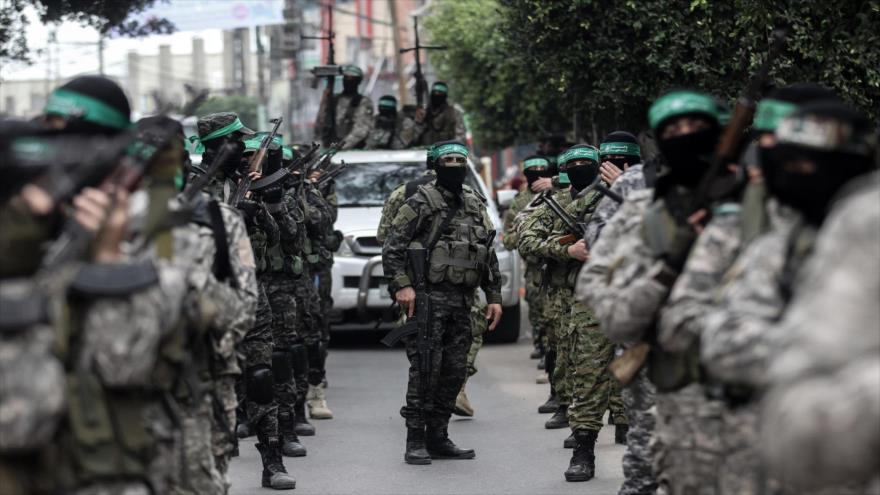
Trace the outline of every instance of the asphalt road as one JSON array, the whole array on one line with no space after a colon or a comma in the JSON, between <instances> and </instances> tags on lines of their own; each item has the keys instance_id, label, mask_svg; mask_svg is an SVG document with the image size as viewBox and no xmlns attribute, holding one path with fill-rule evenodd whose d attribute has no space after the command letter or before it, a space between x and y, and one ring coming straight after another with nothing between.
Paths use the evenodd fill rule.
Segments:
<instances>
[{"instance_id":1,"label":"asphalt road","mask_svg":"<svg viewBox=\"0 0 880 495\"><path fill-rule=\"evenodd\" d=\"M597 477L587 483L567 483L563 476L572 452L561 447L568 430L547 430L542 427L548 415L539 415L535 408L547 398L548 386L535 384L535 361L528 359L529 345L523 340L515 345L492 345L482 348L477 361L478 373L468 383L468 394L476 410L474 419L453 419L449 436L461 446L477 449L475 460L437 461L428 466L411 466L403 462L405 427L398 412L404 397L407 361L402 349L386 349L376 343L377 335L339 335L328 359L328 403L335 415L334 420L313 421L318 430L316 436L302 438L309 451L306 458L285 458L285 466L297 479L296 494L523 494L615 494L622 480L621 459L625 448L613 444L613 427L602 428L597 446ZM252 438L242 441L240 457L233 459L230 471L233 487L231 493L238 495L270 492L260 487L261 464Z\"/></svg>"}]
</instances>

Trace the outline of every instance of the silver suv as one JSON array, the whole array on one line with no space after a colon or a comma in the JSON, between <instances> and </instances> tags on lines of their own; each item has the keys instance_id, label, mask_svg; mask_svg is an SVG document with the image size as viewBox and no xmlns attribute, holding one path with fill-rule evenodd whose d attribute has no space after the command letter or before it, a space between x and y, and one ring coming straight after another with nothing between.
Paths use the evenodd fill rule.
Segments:
<instances>
[{"instance_id":1,"label":"silver suv","mask_svg":"<svg viewBox=\"0 0 880 495\"><path fill-rule=\"evenodd\" d=\"M425 172L426 150L349 151L338 153L333 159L336 163L344 161L348 168L335 180L339 204L339 213L335 228L343 233L344 241L336 253L332 271L333 283L332 295L334 302L331 318L335 329L372 328L378 321L391 322L396 314L391 308L392 301L387 290L387 280L383 274L381 259L382 247L377 240L376 233L385 200L396 187L421 176ZM505 249L497 237L495 246L502 278L503 317L496 331L489 335L492 341L514 342L518 339L520 328L520 266L517 253ZM488 198L488 209L498 232L502 230L498 209L486 186L475 170L473 163L469 162L469 173L466 179L467 184Z\"/></svg>"}]
</instances>

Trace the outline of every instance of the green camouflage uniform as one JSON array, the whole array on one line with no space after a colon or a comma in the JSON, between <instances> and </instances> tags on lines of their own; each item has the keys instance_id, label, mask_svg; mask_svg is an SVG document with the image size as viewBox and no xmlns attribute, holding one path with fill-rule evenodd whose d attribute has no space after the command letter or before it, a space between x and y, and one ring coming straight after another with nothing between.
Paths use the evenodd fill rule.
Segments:
<instances>
[{"instance_id":1,"label":"green camouflage uniform","mask_svg":"<svg viewBox=\"0 0 880 495\"><path fill-rule=\"evenodd\" d=\"M430 324L432 339L432 372L429 390L429 404L423 403L419 391L419 373L417 339L409 338L407 342L407 354L410 359L409 381L403 413L408 428L444 428L448 424L456 398L467 376L467 354L472 341L470 310L474 301L474 290L480 286L486 294L488 304L501 302L498 262L492 245L495 234L492 222L480 197L468 189L457 195L427 183L405 202L393 220L383 248L383 268L390 280L389 289L392 293L411 285L406 264L406 250L414 245L427 246L432 236L438 240L432 253L427 274L431 306ZM453 201L461 201L461 205L445 232L438 232L443 215ZM465 268L445 263L444 257L459 264L473 264L474 268ZM424 407L429 414L422 415Z\"/></svg>"},{"instance_id":2,"label":"green camouflage uniform","mask_svg":"<svg viewBox=\"0 0 880 495\"><path fill-rule=\"evenodd\" d=\"M333 99L336 105L335 114L335 128L336 134L341 141L340 149L345 150L362 148L373 126L373 104L371 99L364 95L351 96L346 94L336 94ZM324 125L326 98L322 98L315 124L316 135L319 139Z\"/></svg>"},{"instance_id":3,"label":"green camouflage uniform","mask_svg":"<svg viewBox=\"0 0 880 495\"><path fill-rule=\"evenodd\" d=\"M463 143L466 142L466 130L462 113L454 106L447 102L439 109L429 108L423 123L414 123L413 127L413 131L416 138L411 141L416 142L424 146L429 146L441 141L455 140Z\"/></svg>"}]
</instances>

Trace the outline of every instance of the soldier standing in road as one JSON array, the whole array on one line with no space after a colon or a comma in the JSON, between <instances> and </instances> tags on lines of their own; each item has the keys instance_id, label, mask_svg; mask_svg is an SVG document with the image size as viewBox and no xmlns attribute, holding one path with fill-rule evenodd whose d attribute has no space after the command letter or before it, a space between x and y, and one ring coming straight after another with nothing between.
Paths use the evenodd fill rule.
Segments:
<instances>
[{"instance_id":1,"label":"soldier standing in road","mask_svg":"<svg viewBox=\"0 0 880 495\"><path fill-rule=\"evenodd\" d=\"M407 267L407 249L417 247L427 249L428 261L425 267L427 290L421 297L427 297L431 306L427 321L419 322L429 327L431 346L430 378L420 374L429 370L420 370L418 338L410 338L407 342L407 354L411 362L404 414L408 428L405 461L412 464L429 464L432 458L466 459L475 457L474 450L458 448L448 437L448 426L457 394L465 380L467 372L466 362L472 336L469 314L476 288L481 287L486 295L488 305L486 315L490 321L489 330L493 330L501 316L500 276L497 259L492 245L495 234L492 222L481 199L462 187L467 171L467 148L461 143L439 146L435 151L437 179L435 184L425 184L402 206L392 223L383 250L383 269L390 279L389 290L410 318L414 314L417 296L410 277L414 274ZM429 381L421 389L420 382L423 378Z\"/></svg>"},{"instance_id":2,"label":"soldier standing in road","mask_svg":"<svg viewBox=\"0 0 880 495\"><path fill-rule=\"evenodd\" d=\"M413 134L412 128L414 123L410 118L397 111L397 99L391 95L383 95L378 102L378 110L373 127L369 135L365 146L367 150L384 149L400 150L408 148Z\"/></svg>"},{"instance_id":3,"label":"soldier standing in road","mask_svg":"<svg viewBox=\"0 0 880 495\"><path fill-rule=\"evenodd\" d=\"M344 150L364 148L363 147L373 125L373 103L369 97L358 92L358 88L363 79L364 73L359 67L352 65L342 66L343 90L341 94L332 96L335 104L335 136L340 142L340 149ZM315 124L316 138L320 138L326 122L326 107L332 88L328 87L323 94Z\"/></svg>"}]
</instances>

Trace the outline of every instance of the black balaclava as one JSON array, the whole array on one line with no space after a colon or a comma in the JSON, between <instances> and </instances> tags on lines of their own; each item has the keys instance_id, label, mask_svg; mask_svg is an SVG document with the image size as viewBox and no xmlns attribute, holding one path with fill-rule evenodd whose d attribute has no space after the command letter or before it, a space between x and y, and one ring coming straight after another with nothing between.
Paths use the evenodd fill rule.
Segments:
<instances>
[{"instance_id":1,"label":"black balaclava","mask_svg":"<svg viewBox=\"0 0 880 495\"><path fill-rule=\"evenodd\" d=\"M550 172L550 162L544 157L540 155L530 155L523 160L524 166L523 174L527 181L528 186L531 187L534 182L542 178L553 177L547 174ZM533 167L526 166L530 160L542 160L546 162L546 165L543 165L543 169L539 169L542 165L538 165Z\"/></svg>"},{"instance_id":2,"label":"black balaclava","mask_svg":"<svg viewBox=\"0 0 880 495\"><path fill-rule=\"evenodd\" d=\"M561 159L567 161L564 165L565 171L574 190L581 191L594 182L599 174L599 165L596 160L598 154L595 148L586 144L577 144L566 151L561 155ZM577 154L583 151L588 151L593 158L580 157L566 158L569 155L573 153ZM589 160L585 165L570 166L568 163L585 159Z\"/></svg>"},{"instance_id":3,"label":"black balaclava","mask_svg":"<svg viewBox=\"0 0 880 495\"><path fill-rule=\"evenodd\" d=\"M634 165L641 162L641 157L633 155L626 155L626 153L619 153L611 152L607 155L623 155L627 158L606 158L602 152L602 145L608 143L631 143L635 145L639 145L637 138L631 133L624 131L615 131L610 133L604 138L600 144L600 162L608 161L614 164L619 170L624 171L626 165Z\"/></svg>"},{"instance_id":4,"label":"black balaclava","mask_svg":"<svg viewBox=\"0 0 880 495\"><path fill-rule=\"evenodd\" d=\"M229 141L236 145L236 150L231 153L221 168L226 177L230 177L234 176L241 165L242 158L245 150L245 145L238 132L234 132L221 138L211 140L205 143L205 151L203 155L201 167L206 170L210 167L219 152L220 148Z\"/></svg>"},{"instance_id":5,"label":"black balaclava","mask_svg":"<svg viewBox=\"0 0 880 495\"><path fill-rule=\"evenodd\" d=\"M776 131L778 143L775 147L762 149L761 166L768 192L782 203L800 211L808 222L814 225L821 225L836 194L849 181L874 169L873 157L876 145L868 119L839 101L821 101L806 104L790 116L781 121ZM798 162L812 163L816 170L812 173L805 173L788 168Z\"/></svg>"},{"instance_id":6,"label":"black balaclava","mask_svg":"<svg viewBox=\"0 0 880 495\"><path fill-rule=\"evenodd\" d=\"M362 80L361 78L349 76L345 76L347 77L343 77L343 94L351 96L358 94L358 88Z\"/></svg>"},{"instance_id":7,"label":"black balaclava","mask_svg":"<svg viewBox=\"0 0 880 495\"><path fill-rule=\"evenodd\" d=\"M710 126L703 130L696 132L665 139L658 139L658 147L662 153L670 170L670 177L678 184L693 189L699 184L704 174L708 171L713 154L720 136L720 127L715 123L700 114L694 117L705 119L710 122Z\"/></svg>"},{"instance_id":8,"label":"black balaclava","mask_svg":"<svg viewBox=\"0 0 880 495\"><path fill-rule=\"evenodd\" d=\"M431 107L434 108L442 108L446 104L448 97L447 93L449 87L444 83L437 80L432 87L430 95ZM444 91L437 88L446 88L447 91Z\"/></svg>"},{"instance_id":9,"label":"black balaclava","mask_svg":"<svg viewBox=\"0 0 880 495\"><path fill-rule=\"evenodd\" d=\"M434 148L436 156L434 169L437 175L436 183L440 186L449 191L458 194L462 193L462 188L467 172L468 167L466 163L462 166L444 166L442 162L442 158L446 153L442 152L444 147L452 146L461 147L463 156L467 157L467 150L466 145L458 141L453 141L449 142L434 144Z\"/></svg>"}]
</instances>

